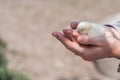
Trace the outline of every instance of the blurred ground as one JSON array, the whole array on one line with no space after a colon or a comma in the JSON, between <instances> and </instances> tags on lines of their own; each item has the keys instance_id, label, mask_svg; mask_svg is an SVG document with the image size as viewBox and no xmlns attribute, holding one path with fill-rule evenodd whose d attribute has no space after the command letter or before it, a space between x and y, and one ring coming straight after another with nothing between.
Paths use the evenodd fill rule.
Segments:
<instances>
[{"instance_id":1,"label":"blurred ground","mask_svg":"<svg viewBox=\"0 0 120 80\"><path fill-rule=\"evenodd\" d=\"M106 17L115 13L119 12L120 10L119 5L120 7L120 0L0 0L0 37L4 40L5 40L8 45L7 56L10 61L10 68L17 69L22 71L29 76L31 80L115 80L114 78L108 77L100 74L96 69L93 64L93 63L82 60L80 57L75 56L70 52L63 47L64 46L51 36L51 32L61 30L66 27L68 27L70 22L73 20L88 20L96 22L100 22L102 20Z\"/></svg>"}]
</instances>

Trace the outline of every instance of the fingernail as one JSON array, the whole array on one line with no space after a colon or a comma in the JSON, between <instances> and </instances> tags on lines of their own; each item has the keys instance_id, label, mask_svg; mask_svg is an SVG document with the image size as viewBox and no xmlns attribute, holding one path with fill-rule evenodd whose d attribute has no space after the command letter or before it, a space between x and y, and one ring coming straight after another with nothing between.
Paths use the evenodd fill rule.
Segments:
<instances>
[{"instance_id":1,"label":"fingernail","mask_svg":"<svg viewBox=\"0 0 120 80\"><path fill-rule=\"evenodd\" d=\"M68 29L63 29L63 33L66 33L66 30Z\"/></svg>"},{"instance_id":2,"label":"fingernail","mask_svg":"<svg viewBox=\"0 0 120 80\"><path fill-rule=\"evenodd\" d=\"M55 37L57 37L57 33L55 32L54 32L51 34Z\"/></svg>"},{"instance_id":3,"label":"fingernail","mask_svg":"<svg viewBox=\"0 0 120 80\"><path fill-rule=\"evenodd\" d=\"M81 36L79 36L78 39L78 41L83 41L83 37Z\"/></svg>"},{"instance_id":4,"label":"fingernail","mask_svg":"<svg viewBox=\"0 0 120 80\"><path fill-rule=\"evenodd\" d=\"M76 28L78 24L78 22L74 21L73 20L70 24L70 25L72 29L76 29Z\"/></svg>"}]
</instances>

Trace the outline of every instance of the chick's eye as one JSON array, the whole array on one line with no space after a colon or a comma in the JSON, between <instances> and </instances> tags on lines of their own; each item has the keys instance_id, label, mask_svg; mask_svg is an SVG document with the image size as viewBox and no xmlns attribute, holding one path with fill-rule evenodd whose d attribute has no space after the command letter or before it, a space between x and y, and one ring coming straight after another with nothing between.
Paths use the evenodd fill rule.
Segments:
<instances>
[{"instance_id":1,"label":"chick's eye","mask_svg":"<svg viewBox=\"0 0 120 80\"><path fill-rule=\"evenodd\" d=\"M81 31L84 31L84 29L81 29Z\"/></svg>"}]
</instances>

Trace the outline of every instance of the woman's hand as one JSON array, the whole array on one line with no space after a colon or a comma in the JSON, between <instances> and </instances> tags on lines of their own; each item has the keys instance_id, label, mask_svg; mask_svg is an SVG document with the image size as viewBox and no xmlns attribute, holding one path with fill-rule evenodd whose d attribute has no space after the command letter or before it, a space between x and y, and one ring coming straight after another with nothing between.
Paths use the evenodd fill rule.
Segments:
<instances>
[{"instance_id":1,"label":"woman's hand","mask_svg":"<svg viewBox=\"0 0 120 80\"><path fill-rule=\"evenodd\" d=\"M115 32L116 33L114 29L109 27L105 27L106 31L105 32L105 36L97 37L93 38L89 37L86 35L81 35L74 31L72 30L76 29L76 28L78 24L78 22L72 22L70 26L72 28L70 29L65 29L64 28L63 33L58 32L54 32L52 33L54 37L55 36L68 50L72 51L75 55L81 56L84 60L88 60L90 61L104 58L111 57L120 57L120 53L119 55L120 49L119 50L120 45L120 41L116 38Z\"/></svg>"}]
</instances>

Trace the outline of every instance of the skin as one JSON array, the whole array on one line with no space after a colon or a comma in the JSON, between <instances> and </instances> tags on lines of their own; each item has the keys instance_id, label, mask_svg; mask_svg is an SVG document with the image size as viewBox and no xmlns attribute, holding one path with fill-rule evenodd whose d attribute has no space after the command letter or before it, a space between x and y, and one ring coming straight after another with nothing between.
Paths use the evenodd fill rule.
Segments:
<instances>
[{"instance_id":1,"label":"skin","mask_svg":"<svg viewBox=\"0 0 120 80\"><path fill-rule=\"evenodd\" d=\"M67 49L71 51L76 55L81 57L85 60L90 61L96 60L104 58L108 58L115 57L120 58L120 47L119 49L120 45L120 37L118 33L114 28L106 26L102 26L105 28L105 34L104 36L96 37L90 37L86 35L81 35L74 31L72 30L75 30L79 22L74 21L73 23L72 21L70 25L71 29L63 29L63 33L57 31L52 33L52 35L62 43Z\"/></svg>"}]
</instances>

